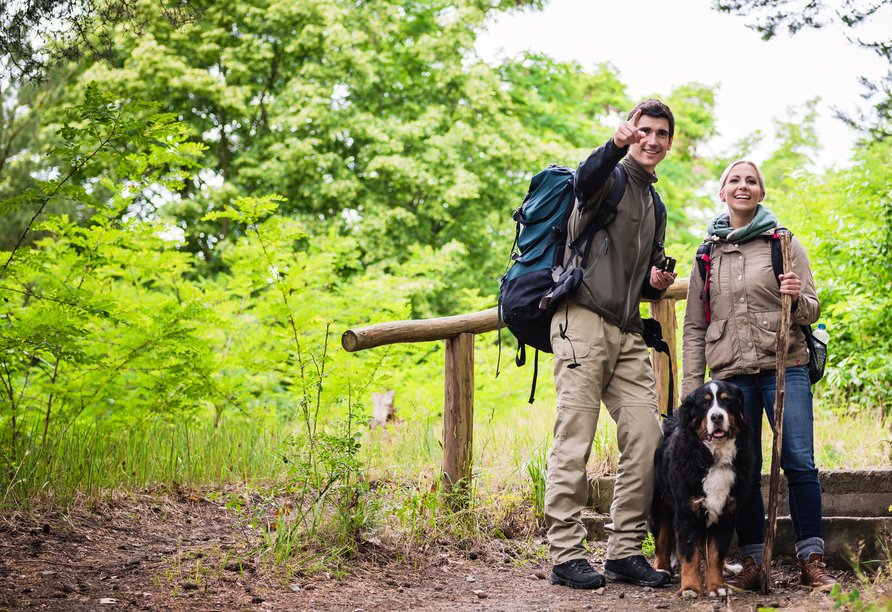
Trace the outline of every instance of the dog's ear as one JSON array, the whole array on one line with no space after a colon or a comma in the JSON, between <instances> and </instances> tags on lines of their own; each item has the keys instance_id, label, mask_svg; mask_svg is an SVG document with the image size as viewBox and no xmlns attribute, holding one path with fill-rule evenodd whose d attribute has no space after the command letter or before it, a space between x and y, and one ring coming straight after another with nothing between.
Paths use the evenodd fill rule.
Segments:
<instances>
[{"instance_id":1,"label":"dog's ear","mask_svg":"<svg viewBox=\"0 0 892 612\"><path fill-rule=\"evenodd\" d=\"M751 431L751 425L744 410L745 399L742 390L736 385L732 383L726 383L728 388L729 398L731 399L735 413L739 415L740 425L741 431L748 433Z\"/></svg>"},{"instance_id":2,"label":"dog's ear","mask_svg":"<svg viewBox=\"0 0 892 612\"><path fill-rule=\"evenodd\" d=\"M696 403L696 399L698 391L694 391L685 397L678 409L676 419L679 427L685 427L690 424Z\"/></svg>"},{"instance_id":3,"label":"dog's ear","mask_svg":"<svg viewBox=\"0 0 892 612\"><path fill-rule=\"evenodd\" d=\"M735 404L735 408L743 413L744 403L744 396L742 390L735 384L726 382L725 385L727 385L727 390L730 396Z\"/></svg>"}]
</instances>

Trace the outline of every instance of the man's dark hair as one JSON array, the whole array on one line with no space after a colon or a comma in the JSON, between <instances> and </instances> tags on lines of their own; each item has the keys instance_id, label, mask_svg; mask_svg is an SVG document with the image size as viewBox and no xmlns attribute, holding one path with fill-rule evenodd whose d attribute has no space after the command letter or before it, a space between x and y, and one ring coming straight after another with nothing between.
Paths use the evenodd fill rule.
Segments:
<instances>
[{"instance_id":1,"label":"man's dark hair","mask_svg":"<svg viewBox=\"0 0 892 612\"><path fill-rule=\"evenodd\" d=\"M638 103L629 114L627 118L629 121L640 108L641 114L657 118L665 118L668 122L670 139L674 138L674 132L675 122L674 117L669 107L657 99L651 98Z\"/></svg>"}]
</instances>

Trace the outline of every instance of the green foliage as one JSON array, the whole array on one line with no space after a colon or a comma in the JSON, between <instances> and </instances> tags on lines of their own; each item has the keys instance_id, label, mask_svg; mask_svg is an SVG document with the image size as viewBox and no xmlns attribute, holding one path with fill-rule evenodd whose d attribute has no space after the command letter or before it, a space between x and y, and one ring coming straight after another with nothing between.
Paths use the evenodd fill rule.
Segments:
<instances>
[{"instance_id":1,"label":"green foliage","mask_svg":"<svg viewBox=\"0 0 892 612\"><path fill-rule=\"evenodd\" d=\"M792 107L787 109L788 121L774 119L776 139L780 140L780 145L760 167L763 173L767 185L771 185L776 189L785 189L785 179L798 171L812 167L812 160L821 148L815 128L817 113L816 107L821 98L816 98L805 103L802 118L797 117L796 109Z\"/></svg>"},{"instance_id":2,"label":"green foliage","mask_svg":"<svg viewBox=\"0 0 892 612\"><path fill-rule=\"evenodd\" d=\"M43 494L49 496L62 508L84 500L93 503L112 490L151 491L158 488L215 486L227 483L254 483L281 477L283 472L274 452L286 435L282 428L272 428L258 422L225 420L216 428L211 420L194 423L172 421L160 415L140 422L131 422L123 428L119 422L107 423L78 421L61 431L52 431L46 442L41 443L41 429L37 427L21 432L17 458L5 452L0 455L0 470L3 500L26 508Z\"/></svg>"},{"instance_id":3,"label":"green foliage","mask_svg":"<svg viewBox=\"0 0 892 612\"><path fill-rule=\"evenodd\" d=\"M521 120L526 130L546 142L550 141L564 147L568 145L584 151L599 145L612 136L615 129L601 121L629 110L633 105L628 98L615 68L609 64L601 64L590 73L576 62L562 63L540 54L524 54L499 66L498 71L511 99L513 114Z\"/></svg>"},{"instance_id":4,"label":"green foliage","mask_svg":"<svg viewBox=\"0 0 892 612\"><path fill-rule=\"evenodd\" d=\"M642 553L647 557L653 557L655 554L655 544L652 533L648 532L642 544Z\"/></svg>"},{"instance_id":5,"label":"green foliage","mask_svg":"<svg viewBox=\"0 0 892 612\"><path fill-rule=\"evenodd\" d=\"M34 227L54 235L38 242L40 249L11 250L0 272L0 350L4 356L0 373L3 427L11 434L13 452L19 430L32 428L37 418L42 418L44 440L51 421L67 422L86 410L112 411L117 400L137 412L154 412L169 405L189 406L207 390L209 373L208 348L194 332L199 324L213 316L192 291L177 297L154 290L153 285L166 288L165 275L182 267L184 255L159 253L159 227L143 226L124 219L127 212L151 187L177 188L200 150L200 145L186 142L185 132L167 114L135 119L132 112L144 110L146 103L115 100L90 85L83 103L68 109L55 152L64 161L58 178L45 180L0 205L6 213L24 205L37 206L38 212L59 199L77 202L97 210L88 227L74 224L67 215L51 216ZM69 183L73 173L96 159L113 165L121 182L103 181L113 196L104 202L97 201L83 186ZM109 290L115 278L133 278L131 302L125 303ZM163 371L169 377L145 379L148 371ZM113 354L104 349L114 345Z\"/></svg>"},{"instance_id":6,"label":"green foliage","mask_svg":"<svg viewBox=\"0 0 892 612\"><path fill-rule=\"evenodd\" d=\"M524 56L493 67L479 61L472 52L477 32L495 12L539 7L541 2L465 1L458 3L393 0L381 3L252 0L248 4L229 1L208 6L199 22L176 30L163 19L151 19L142 34L118 33L118 65L97 64L87 69L87 78L100 80L117 96L156 100L190 129L193 138L205 145L202 168L159 213L182 230L185 242L179 249L199 256L193 275L204 278L228 271L226 253L246 229L227 217L207 216L237 199L269 193L282 196L279 213L303 224L310 235L355 242L353 260L337 272L346 283L374 266L384 275L396 275L423 250L444 272L437 283L412 297L412 317L457 313L456 294L492 300L514 236L509 214L520 200L533 172L553 161L574 166L613 132L618 116L631 106L614 68L606 64L590 70L542 56ZM706 175L689 171L696 148L712 131L712 93L706 87L687 86L678 92L687 156L666 178L673 228L686 226L686 208L699 201L695 191Z\"/></svg>"},{"instance_id":7,"label":"green foliage","mask_svg":"<svg viewBox=\"0 0 892 612\"><path fill-rule=\"evenodd\" d=\"M861 593L857 587L853 587L850 592L843 592L842 587L837 583L833 588L829 595L834 601L834 610L844 607L853 612L888 612L892 611L892 600L886 599L882 601L868 602L863 601Z\"/></svg>"},{"instance_id":8,"label":"green foliage","mask_svg":"<svg viewBox=\"0 0 892 612\"><path fill-rule=\"evenodd\" d=\"M547 462L548 446L544 443L535 449L529 460L524 464L524 468L529 477L532 486L531 493L534 511L535 515L540 518L544 517L545 495L547 476Z\"/></svg>"},{"instance_id":9,"label":"green foliage","mask_svg":"<svg viewBox=\"0 0 892 612\"><path fill-rule=\"evenodd\" d=\"M87 72L119 95L156 100L179 117L206 146L203 172L183 190L187 197L166 210L184 228L187 251L201 254L211 273L223 270L222 253L241 228L205 215L234 197L270 192L284 196L281 212L317 227L319 232L357 238L359 265L399 265L408 261L413 244L429 245L436 251L457 240L463 249L460 267L447 282L466 287L495 284L494 240L478 238L497 231L505 210L505 194L518 196L537 147L512 116L497 76L487 65L468 61L477 31L489 12L539 4L465 1L461 3L394 1L376 4L305 1L282 3L257 0L249 3L225 2L209 6L198 23L178 31L156 18L141 36L120 34L121 68L96 65Z\"/></svg>"},{"instance_id":10,"label":"green foliage","mask_svg":"<svg viewBox=\"0 0 892 612\"><path fill-rule=\"evenodd\" d=\"M53 149L59 140L54 130L42 129L42 124L51 122L54 111L65 99L66 87L76 74L78 70L55 69L48 76L50 81L40 86L17 79L9 71L11 59L3 56L0 60L0 74L4 75L0 80L0 203L7 200L30 188L35 188L38 181L54 173L57 160L47 152ZM3 215L3 222L0 226L0 250L11 250L22 237L28 224L36 212L35 208L26 206L13 212L7 211ZM55 213L66 210L65 203L54 202L47 205ZM30 245L40 234L31 234L24 237L24 245ZM80 217L89 210L83 209L75 213L71 211L72 217Z\"/></svg>"},{"instance_id":11,"label":"green foliage","mask_svg":"<svg viewBox=\"0 0 892 612\"><path fill-rule=\"evenodd\" d=\"M188 141L184 127L167 114L144 116L144 103L116 100L90 86L82 103L66 111L56 153L67 162L67 171L2 205L8 211L23 203L48 204L62 197L81 202L97 210L86 227L72 222L67 215L51 215L35 227L52 235L30 248L9 252L0 295L0 334L2 399L0 405L0 433L11 472L32 443L31 434L38 430L44 444L51 425L66 428L79 418L134 421L160 414L197 418L211 410L216 424L228 407L243 415L294 416L315 424L322 409L339 409L355 417L358 402L381 360L358 361L329 355L325 302L338 311L335 266L351 261L350 242L323 244L323 249L309 249L305 233L295 221L268 216L276 207L275 197L241 199L216 214L244 224L249 233L227 250L234 275L196 285L184 279L194 263L189 253L177 251L167 236L171 229L154 220L141 221L137 214L148 193L173 192L181 185L203 146ZM83 187L68 182L74 172L92 163L108 166L120 182L101 178L111 197L99 202Z\"/></svg>"},{"instance_id":12,"label":"green foliage","mask_svg":"<svg viewBox=\"0 0 892 612\"><path fill-rule=\"evenodd\" d=\"M892 178L890 163L892 150L889 143L879 143L857 152L853 168L827 172L823 177L795 172L785 183L785 193L772 192L772 203L783 219L791 219L791 227L807 247L822 305L822 316L831 334L826 380L847 405L880 408L887 413L892 402L892 339L888 332L892 323L892 202L889 195Z\"/></svg>"}]
</instances>

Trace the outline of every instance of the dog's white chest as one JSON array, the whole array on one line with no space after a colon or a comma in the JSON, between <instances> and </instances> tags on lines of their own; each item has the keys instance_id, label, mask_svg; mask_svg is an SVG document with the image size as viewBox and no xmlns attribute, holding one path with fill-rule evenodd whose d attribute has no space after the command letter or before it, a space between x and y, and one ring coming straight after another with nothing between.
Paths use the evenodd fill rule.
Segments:
<instances>
[{"instance_id":1,"label":"dog's white chest","mask_svg":"<svg viewBox=\"0 0 892 612\"><path fill-rule=\"evenodd\" d=\"M714 458L714 462L703 479L703 488L705 495L702 506L706 513L707 527L717 522L729 498L731 489L736 480L736 476L732 466L733 461L736 455L736 446L732 440L727 443L706 443Z\"/></svg>"}]
</instances>

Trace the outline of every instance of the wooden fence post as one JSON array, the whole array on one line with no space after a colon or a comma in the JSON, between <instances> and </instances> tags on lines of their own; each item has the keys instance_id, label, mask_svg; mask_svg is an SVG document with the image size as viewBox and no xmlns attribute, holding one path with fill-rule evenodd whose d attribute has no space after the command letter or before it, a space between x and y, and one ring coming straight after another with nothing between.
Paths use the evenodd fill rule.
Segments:
<instances>
[{"instance_id":1,"label":"wooden fence post","mask_svg":"<svg viewBox=\"0 0 892 612\"><path fill-rule=\"evenodd\" d=\"M668 363L664 354L652 350L652 358L656 382L658 408L661 414L666 411L670 376L675 383L673 397L670 401L674 411L678 404L677 400L679 393L678 386L676 344L676 334L677 327L675 299L671 298L666 298L649 304L650 315L661 324L663 336L669 347L671 358Z\"/></svg>"},{"instance_id":2,"label":"wooden fence post","mask_svg":"<svg viewBox=\"0 0 892 612\"><path fill-rule=\"evenodd\" d=\"M473 436L474 349L474 333L462 333L454 338L446 339L445 370L445 402L444 407L443 464L442 468L443 490L453 507L458 507L464 504L471 479Z\"/></svg>"}]
</instances>

